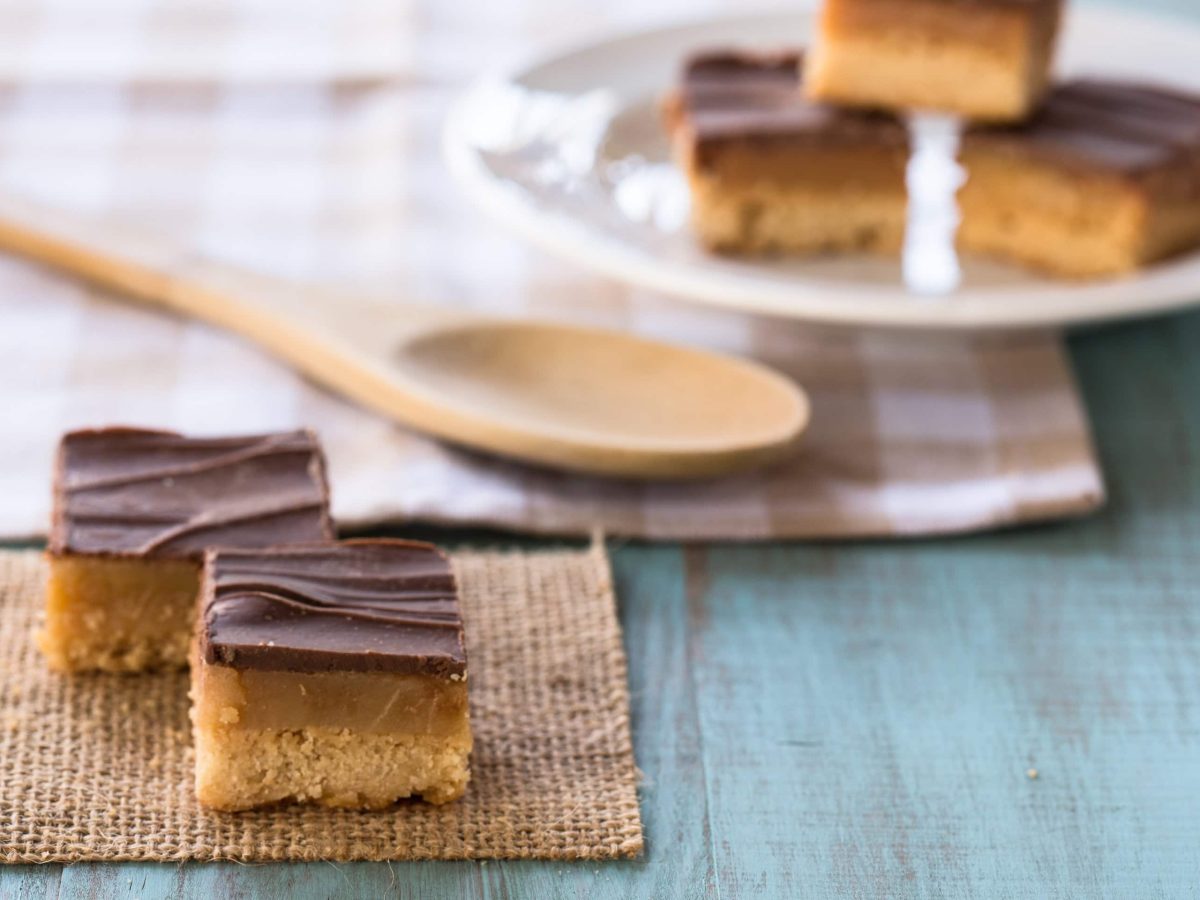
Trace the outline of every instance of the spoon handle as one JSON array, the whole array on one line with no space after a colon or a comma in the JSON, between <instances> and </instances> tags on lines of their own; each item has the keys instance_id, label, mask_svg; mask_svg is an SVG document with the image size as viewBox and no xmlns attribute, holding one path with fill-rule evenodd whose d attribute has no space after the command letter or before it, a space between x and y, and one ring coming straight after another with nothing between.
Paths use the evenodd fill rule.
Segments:
<instances>
[{"instance_id":1,"label":"spoon handle","mask_svg":"<svg viewBox=\"0 0 1200 900\"><path fill-rule=\"evenodd\" d=\"M0 249L75 275L114 293L203 321L247 338L316 381L390 417L436 433L436 416L426 400L417 400L399 376L391 358L401 341L441 328L478 319L458 311L380 301L283 282L186 255L176 247L149 234L122 229L4 197L0 201Z\"/></svg>"},{"instance_id":2,"label":"spoon handle","mask_svg":"<svg viewBox=\"0 0 1200 900\"><path fill-rule=\"evenodd\" d=\"M467 320L466 313L419 305L382 302L274 279L184 253L179 248L147 232L128 229L9 198L0 198L0 249L74 275L114 293L234 331L256 341L271 337L266 331L318 325L322 332L342 333L347 330L347 306L358 316L373 308L389 317L388 339L395 340L398 326L409 332ZM380 339L377 329L353 328L353 337L359 349Z\"/></svg>"}]
</instances>

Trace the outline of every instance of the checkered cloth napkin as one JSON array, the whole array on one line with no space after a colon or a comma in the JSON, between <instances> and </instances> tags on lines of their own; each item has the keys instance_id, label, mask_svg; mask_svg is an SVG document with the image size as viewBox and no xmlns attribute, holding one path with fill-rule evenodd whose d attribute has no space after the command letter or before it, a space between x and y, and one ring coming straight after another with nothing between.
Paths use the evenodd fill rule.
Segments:
<instances>
[{"instance_id":1,"label":"checkered cloth napkin","mask_svg":"<svg viewBox=\"0 0 1200 900\"><path fill-rule=\"evenodd\" d=\"M154 230L193 252L274 276L504 313L578 320L755 356L796 377L811 393L816 415L802 453L772 470L702 484L616 483L541 471L449 447L404 431L308 384L252 347L203 326L135 307L16 260L0 259L0 536L12 538L45 530L52 449L61 431L89 424L126 423L201 433L259 431L309 425L320 431L330 457L336 514L345 525L412 520L493 525L538 533L581 533L594 529L658 539L937 534L1082 513L1099 505L1104 492L1078 394L1057 337L987 342L832 332L685 306L582 272L532 251L480 219L451 186L438 154L441 119L459 89L480 70L546 43L644 23L644 3L531 0L516 3L251 0L193 2L30 0L0 5L0 191ZM693 0L656 3L654 16L703 13Z\"/></svg>"}]
</instances>

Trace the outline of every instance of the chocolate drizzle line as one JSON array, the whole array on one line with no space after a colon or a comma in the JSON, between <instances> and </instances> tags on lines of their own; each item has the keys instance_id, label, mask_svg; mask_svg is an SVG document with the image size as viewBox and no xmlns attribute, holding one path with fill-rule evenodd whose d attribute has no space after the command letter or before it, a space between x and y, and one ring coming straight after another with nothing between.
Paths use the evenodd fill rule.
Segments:
<instances>
[{"instance_id":1,"label":"chocolate drizzle line","mask_svg":"<svg viewBox=\"0 0 1200 900\"><path fill-rule=\"evenodd\" d=\"M215 456L190 462L173 464L104 476L89 476L83 473L71 479L69 488L74 491L84 491L123 485L129 485L179 476L199 474L231 466L275 453L297 453L296 433L287 433L248 438L249 444ZM189 438L188 442L191 449L209 446L220 447L220 443ZM151 442L143 442L146 447Z\"/></svg>"},{"instance_id":2,"label":"chocolate drizzle line","mask_svg":"<svg viewBox=\"0 0 1200 900\"><path fill-rule=\"evenodd\" d=\"M394 594L386 588L365 591L356 578L333 592L325 588L318 579L281 575L270 581L249 577L244 580L222 576L216 586L224 599L214 600L213 609L247 595L254 595L269 602L288 606L296 610L317 614L329 613L340 616L390 624L403 624L418 627L444 627L456 629L460 626L460 618L453 600L442 593L399 587Z\"/></svg>"},{"instance_id":3,"label":"chocolate drizzle line","mask_svg":"<svg viewBox=\"0 0 1200 900\"><path fill-rule=\"evenodd\" d=\"M201 641L206 661L240 668L303 671L378 671L445 676L465 672L461 617L454 577L448 560L431 544L378 539L253 551L218 550L208 554L201 604L205 621Z\"/></svg>"},{"instance_id":4,"label":"chocolate drizzle line","mask_svg":"<svg viewBox=\"0 0 1200 900\"><path fill-rule=\"evenodd\" d=\"M309 510L322 510L325 502L318 498L297 497L251 503L230 503L219 509L198 513L187 520L163 531L157 536L140 545L137 552L147 554L167 546L172 542L184 537L218 529L236 524L268 519Z\"/></svg>"}]
</instances>

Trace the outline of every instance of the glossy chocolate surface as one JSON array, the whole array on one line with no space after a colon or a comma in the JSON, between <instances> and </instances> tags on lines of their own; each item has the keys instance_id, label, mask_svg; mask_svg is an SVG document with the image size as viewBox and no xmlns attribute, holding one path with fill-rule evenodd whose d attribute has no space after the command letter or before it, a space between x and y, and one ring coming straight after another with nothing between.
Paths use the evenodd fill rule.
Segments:
<instances>
[{"instance_id":1,"label":"glossy chocolate surface","mask_svg":"<svg viewBox=\"0 0 1200 900\"><path fill-rule=\"evenodd\" d=\"M329 494L323 457L314 435L307 431L237 437L191 438L168 432L123 428L69 432L60 444L55 481L54 511L49 544L50 552L199 559L206 548L225 545L254 547L332 539L333 530L328 511Z\"/></svg>"},{"instance_id":2,"label":"glossy chocolate surface","mask_svg":"<svg viewBox=\"0 0 1200 900\"><path fill-rule=\"evenodd\" d=\"M1136 174L1177 162L1200 163L1200 96L1151 85L1109 80L1079 79L1062 83L1050 91L1043 105L1027 123L1006 127L973 127L966 136L966 146L1007 146L1013 150L1060 159L1066 162Z\"/></svg>"},{"instance_id":3,"label":"glossy chocolate surface","mask_svg":"<svg viewBox=\"0 0 1200 900\"><path fill-rule=\"evenodd\" d=\"M890 143L903 144L907 139L903 124L886 114L846 110L806 99L800 91L802 55L793 51L757 54L728 51L698 54L687 61L672 113L678 125L687 126L698 143L735 139L758 140L784 139L829 142L866 137Z\"/></svg>"},{"instance_id":4,"label":"glossy chocolate surface","mask_svg":"<svg viewBox=\"0 0 1200 900\"><path fill-rule=\"evenodd\" d=\"M376 539L264 550L216 550L207 555L200 598L202 621L200 648L206 662L239 668L296 671L375 671L452 677L467 671L461 616L455 579L448 559L433 545L409 541Z\"/></svg>"}]
</instances>

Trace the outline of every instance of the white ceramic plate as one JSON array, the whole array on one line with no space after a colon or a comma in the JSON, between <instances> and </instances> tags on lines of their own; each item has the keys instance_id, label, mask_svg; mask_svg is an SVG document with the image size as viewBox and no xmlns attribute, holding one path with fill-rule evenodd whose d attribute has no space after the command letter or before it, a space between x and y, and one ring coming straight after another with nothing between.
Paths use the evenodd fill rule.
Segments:
<instances>
[{"instance_id":1,"label":"white ceramic plate","mask_svg":"<svg viewBox=\"0 0 1200 900\"><path fill-rule=\"evenodd\" d=\"M992 262L964 258L962 285L952 294L934 298L914 295L904 287L899 262L857 256L768 262L729 260L708 255L695 244L685 227L686 189L668 159L668 148L658 117L657 101L675 80L683 57L699 49L732 45L763 48L804 44L813 30L812 11L748 14L638 33L577 48L508 74L479 81L456 106L446 125L445 148L450 168L470 197L497 219L548 250L613 277L692 300L749 311L839 324L936 329L1059 327L1174 310L1200 304L1200 252L1177 258L1122 279L1083 283L1057 282ZM1060 74L1124 75L1200 90L1200 27L1180 21L1103 8L1073 6L1066 20L1057 65Z\"/></svg>"}]
</instances>

